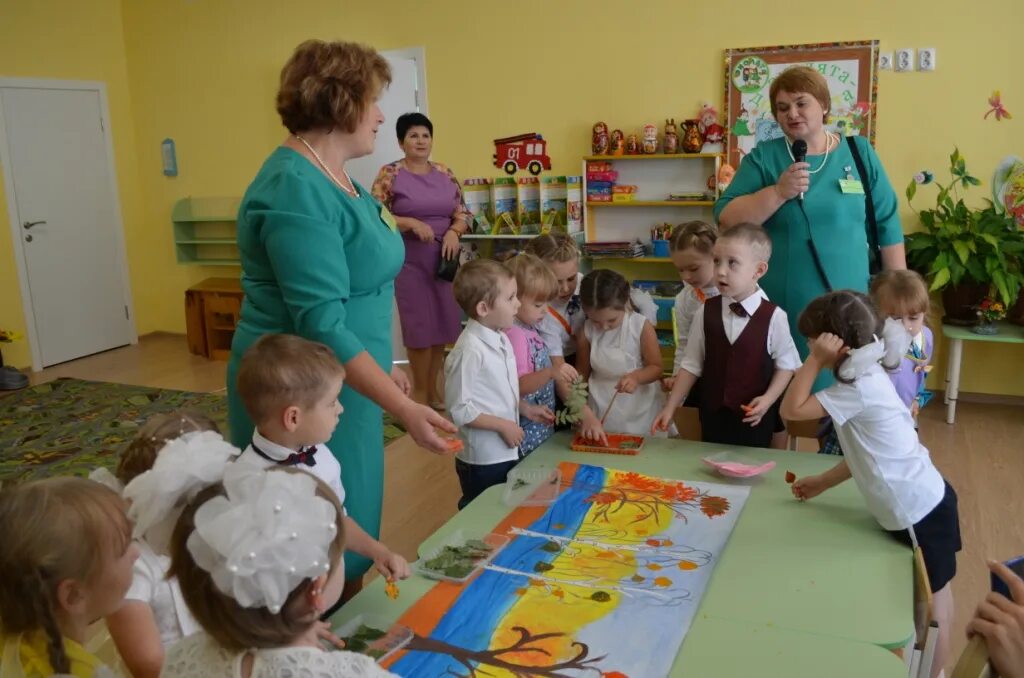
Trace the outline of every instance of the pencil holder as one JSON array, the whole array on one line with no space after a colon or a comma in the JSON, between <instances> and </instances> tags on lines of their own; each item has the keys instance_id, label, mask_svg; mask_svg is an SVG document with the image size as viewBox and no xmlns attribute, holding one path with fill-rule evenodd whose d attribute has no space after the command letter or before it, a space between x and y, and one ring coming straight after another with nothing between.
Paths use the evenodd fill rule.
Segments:
<instances>
[{"instance_id":1,"label":"pencil holder","mask_svg":"<svg viewBox=\"0 0 1024 678\"><path fill-rule=\"evenodd\" d=\"M658 257L670 257L669 240L652 240L653 250L653 256Z\"/></svg>"}]
</instances>

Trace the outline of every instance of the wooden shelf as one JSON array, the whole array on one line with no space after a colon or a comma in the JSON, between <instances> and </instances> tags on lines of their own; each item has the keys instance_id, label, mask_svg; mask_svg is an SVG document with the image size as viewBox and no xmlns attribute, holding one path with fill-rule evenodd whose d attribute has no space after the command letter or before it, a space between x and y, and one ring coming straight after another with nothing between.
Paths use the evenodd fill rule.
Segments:
<instances>
[{"instance_id":1,"label":"wooden shelf","mask_svg":"<svg viewBox=\"0 0 1024 678\"><path fill-rule=\"evenodd\" d=\"M610 155L588 156L583 157L585 161L653 160L693 159L696 158L725 158L724 153L668 154L659 153L656 154L620 155L614 156Z\"/></svg>"},{"instance_id":2,"label":"wooden shelf","mask_svg":"<svg viewBox=\"0 0 1024 678\"><path fill-rule=\"evenodd\" d=\"M530 233L528 234L466 234L461 237L462 240L524 240L536 237L540 233ZM579 239L584 233L581 231L575 233L567 234L573 237Z\"/></svg>"},{"instance_id":3,"label":"wooden shelf","mask_svg":"<svg viewBox=\"0 0 1024 678\"><path fill-rule=\"evenodd\" d=\"M667 257L644 256L638 257L608 257L604 256L594 257L590 256L589 259L594 262L601 261L627 262L648 263L655 263L672 264L671 258Z\"/></svg>"},{"instance_id":4,"label":"wooden shelf","mask_svg":"<svg viewBox=\"0 0 1024 678\"><path fill-rule=\"evenodd\" d=\"M181 239L175 240L175 244L184 245L236 245L237 243L236 239L224 238L194 238L192 239Z\"/></svg>"},{"instance_id":5,"label":"wooden shelf","mask_svg":"<svg viewBox=\"0 0 1024 678\"><path fill-rule=\"evenodd\" d=\"M231 197L209 197L201 198L187 197L176 201L172 211L172 221L177 222L235 222L240 204L240 199Z\"/></svg>"},{"instance_id":6,"label":"wooden shelf","mask_svg":"<svg viewBox=\"0 0 1024 678\"><path fill-rule=\"evenodd\" d=\"M666 200L654 200L646 201L634 200L625 202L598 202L589 201L585 203L587 207L613 207L617 208L628 207L666 207L670 206L675 207L714 207L715 201L704 200L700 201Z\"/></svg>"}]
</instances>

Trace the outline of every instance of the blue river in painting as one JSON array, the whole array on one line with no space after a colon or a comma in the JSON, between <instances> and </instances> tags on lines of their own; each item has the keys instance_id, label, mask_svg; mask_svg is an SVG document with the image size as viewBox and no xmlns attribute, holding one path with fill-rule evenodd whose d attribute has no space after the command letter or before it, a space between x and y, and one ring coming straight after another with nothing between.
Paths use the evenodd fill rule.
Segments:
<instances>
[{"instance_id":1,"label":"blue river in painting","mask_svg":"<svg viewBox=\"0 0 1024 678\"><path fill-rule=\"evenodd\" d=\"M515 594L516 590L527 585L528 577L502 574L485 570L467 584L454 604L438 623L430 637L460 647L478 651L488 649L492 635L510 609L519 599ZM585 500L604 485L605 471L602 467L580 465L570 488L564 490L554 504L529 529L548 534L571 537L575 535L591 506ZM546 539L520 536L513 539L495 558L494 565L531 573L538 562L549 562L559 555L540 549ZM420 678L445 675L450 669L455 675L466 668L449 656L434 653L412 651L391 666L389 670L401 676Z\"/></svg>"}]
</instances>

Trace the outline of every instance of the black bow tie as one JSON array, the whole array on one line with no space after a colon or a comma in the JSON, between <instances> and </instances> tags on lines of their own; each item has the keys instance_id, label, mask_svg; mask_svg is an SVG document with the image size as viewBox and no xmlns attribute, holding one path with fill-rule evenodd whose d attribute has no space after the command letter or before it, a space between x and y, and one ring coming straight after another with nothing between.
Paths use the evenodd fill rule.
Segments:
<instances>
[{"instance_id":1,"label":"black bow tie","mask_svg":"<svg viewBox=\"0 0 1024 678\"><path fill-rule=\"evenodd\" d=\"M730 311L736 315L740 317L749 317L749 314L742 304L738 302L734 302L729 304Z\"/></svg>"},{"instance_id":2,"label":"black bow tie","mask_svg":"<svg viewBox=\"0 0 1024 678\"><path fill-rule=\"evenodd\" d=\"M310 446L301 448L298 452L290 454L287 458L280 460L272 458L260 449L254 443L251 446L254 452L265 459L279 465L292 466L303 464L309 467L316 466L315 455L317 450L317 446Z\"/></svg>"}]
</instances>

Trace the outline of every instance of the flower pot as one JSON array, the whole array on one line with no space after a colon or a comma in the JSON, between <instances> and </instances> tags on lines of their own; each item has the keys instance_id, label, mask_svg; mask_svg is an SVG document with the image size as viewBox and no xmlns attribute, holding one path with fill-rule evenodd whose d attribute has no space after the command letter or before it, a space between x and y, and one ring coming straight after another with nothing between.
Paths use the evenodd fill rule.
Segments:
<instances>
[{"instance_id":1,"label":"flower pot","mask_svg":"<svg viewBox=\"0 0 1024 678\"><path fill-rule=\"evenodd\" d=\"M997 324L990 322L979 322L978 324L974 325L970 328L971 332L979 335L990 336L998 334L999 330Z\"/></svg>"},{"instance_id":2,"label":"flower pot","mask_svg":"<svg viewBox=\"0 0 1024 678\"><path fill-rule=\"evenodd\" d=\"M985 284L963 282L958 285L949 285L942 290L942 297L945 314L942 319L943 323L954 325L967 326L974 325L977 321L976 308L988 293L989 285Z\"/></svg>"},{"instance_id":3,"label":"flower pot","mask_svg":"<svg viewBox=\"0 0 1024 678\"><path fill-rule=\"evenodd\" d=\"M1024 326L1024 291L1018 295L1016 302L1009 309L1007 313L1007 321L1014 324Z\"/></svg>"}]
</instances>

